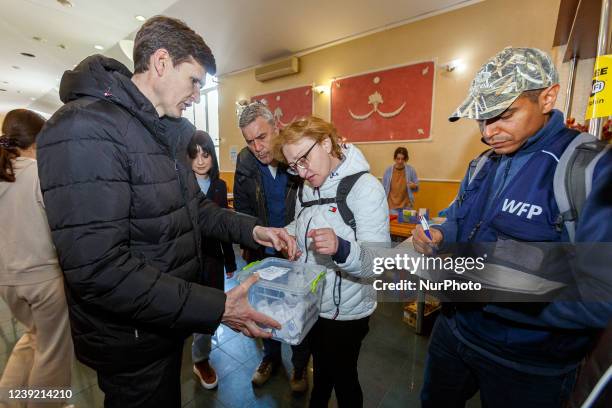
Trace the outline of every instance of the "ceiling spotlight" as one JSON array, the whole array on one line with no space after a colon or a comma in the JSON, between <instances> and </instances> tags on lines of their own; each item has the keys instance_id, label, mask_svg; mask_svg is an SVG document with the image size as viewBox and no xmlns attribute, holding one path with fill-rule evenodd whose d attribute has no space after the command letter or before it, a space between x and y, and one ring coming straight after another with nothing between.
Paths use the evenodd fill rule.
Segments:
<instances>
[{"instance_id":1,"label":"ceiling spotlight","mask_svg":"<svg viewBox=\"0 0 612 408\"><path fill-rule=\"evenodd\" d=\"M59 4L65 7L72 7L73 5L71 1L67 0L56 0Z\"/></svg>"},{"instance_id":2,"label":"ceiling spotlight","mask_svg":"<svg viewBox=\"0 0 612 408\"><path fill-rule=\"evenodd\" d=\"M136 15L135 18L138 21L143 22L147 19L144 16L140 15Z\"/></svg>"},{"instance_id":3,"label":"ceiling spotlight","mask_svg":"<svg viewBox=\"0 0 612 408\"><path fill-rule=\"evenodd\" d=\"M104 47L100 45L94 45L94 48L97 50L104 50Z\"/></svg>"},{"instance_id":4,"label":"ceiling spotlight","mask_svg":"<svg viewBox=\"0 0 612 408\"><path fill-rule=\"evenodd\" d=\"M0 91L5 92L8 90L1 88L0 87Z\"/></svg>"},{"instance_id":5,"label":"ceiling spotlight","mask_svg":"<svg viewBox=\"0 0 612 408\"><path fill-rule=\"evenodd\" d=\"M0 82L3 82L1 83L8 84L9 82L4 80Z\"/></svg>"},{"instance_id":6,"label":"ceiling spotlight","mask_svg":"<svg viewBox=\"0 0 612 408\"><path fill-rule=\"evenodd\" d=\"M20 67L15 65L13 65L12 68L18 70L20 69Z\"/></svg>"},{"instance_id":7,"label":"ceiling spotlight","mask_svg":"<svg viewBox=\"0 0 612 408\"><path fill-rule=\"evenodd\" d=\"M58 44L57 47L61 49L66 50L67 48L68 47L64 44Z\"/></svg>"},{"instance_id":8,"label":"ceiling spotlight","mask_svg":"<svg viewBox=\"0 0 612 408\"><path fill-rule=\"evenodd\" d=\"M30 97L31 102L32 101L35 101L37 99L34 97Z\"/></svg>"},{"instance_id":9,"label":"ceiling spotlight","mask_svg":"<svg viewBox=\"0 0 612 408\"><path fill-rule=\"evenodd\" d=\"M33 58L35 58L35 55L31 53L23 52L19 53L23 56Z\"/></svg>"},{"instance_id":10,"label":"ceiling spotlight","mask_svg":"<svg viewBox=\"0 0 612 408\"><path fill-rule=\"evenodd\" d=\"M32 39L38 42L42 42L44 43L48 41L46 39L39 36L33 36Z\"/></svg>"}]
</instances>

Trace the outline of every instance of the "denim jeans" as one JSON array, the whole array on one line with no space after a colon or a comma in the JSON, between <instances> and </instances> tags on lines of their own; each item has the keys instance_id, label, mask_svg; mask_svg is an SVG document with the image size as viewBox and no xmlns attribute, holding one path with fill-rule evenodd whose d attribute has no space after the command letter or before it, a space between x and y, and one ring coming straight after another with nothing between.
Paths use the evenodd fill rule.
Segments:
<instances>
[{"instance_id":1,"label":"denim jeans","mask_svg":"<svg viewBox=\"0 0 612 408\"><path fill-rule=\"evenodd\" d=\"M192 352L192 360L194 364L201 362L208 359L211 351L211 335L207 334L202 334L196 333L193 335Z\"/></svg>"},{"instance_id":2,"label":"denim jeans","mask_svg":"<svg viewBox=\"0 0 612 408\"><path fill-rule=\"evenodd\" d=\"M454 335L444 316L439 316L432 333L426 360L424 384L421 393L422 408L441 407L447 408L464 407L466 402L479 391L482 407L519 407L523 408L532 407L561 407L570 394L576 378L576 369L559 376L536 375L517 371L499 364L482 355L464 344Z\"/></svg>"}]
</instances>

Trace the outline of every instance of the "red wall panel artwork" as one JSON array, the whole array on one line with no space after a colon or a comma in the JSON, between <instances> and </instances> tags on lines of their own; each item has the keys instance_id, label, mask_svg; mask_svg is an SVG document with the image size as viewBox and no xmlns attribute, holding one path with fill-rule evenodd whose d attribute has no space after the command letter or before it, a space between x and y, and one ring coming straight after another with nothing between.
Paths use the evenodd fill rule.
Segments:
<instances>
[{"instance_id":1,"label":"red wall panel artwork","mask_svg":"<svg viewBox=\"0 0 612 408\"><path fill-rule=\"evenodd\" d=\"M313 103L313 98L311 86L304 86L300 87L266 94L253 96L250 101L261 101L265 103L274 115L278 125L282 128L297 119L312 115Z\"/></svg>"},{"instance_id":2,"label":"red wall panel artwork","mask_svg":"<svg viewBox=\"0 0 612 408\"><path fill-rule=\"evenodd\" d=\"M410 65L338 79L331 84L331 119L341 136L349 142L385 142L430 139L433 92L435 69L433 60Z\"/></svg>"}]
</instances>

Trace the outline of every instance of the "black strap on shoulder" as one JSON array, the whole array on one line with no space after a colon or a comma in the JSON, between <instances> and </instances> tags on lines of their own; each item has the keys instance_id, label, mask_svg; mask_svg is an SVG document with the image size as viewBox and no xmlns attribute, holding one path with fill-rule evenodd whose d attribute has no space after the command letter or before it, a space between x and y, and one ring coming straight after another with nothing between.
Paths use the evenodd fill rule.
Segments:
<instances>
[{"instance_id":1,"label":"black strap on shoulder","mask_svg":"<svg viewBox=\"0 0 612 408\"><path fill-rule=\"evenodd\" d=\"M351 227L356 237L356 223L354 214L347 204L347 197L357 180L364 174L368 173L367 171L363 171L345 177L340 180L336 193L336 197L332 198L321 198L305 202L304 203L302 195L303 189L303 185L300 185L298 191L298 197L300 205L304 208L315 205L336 204L344 223Z\"/></svg>"},{"instance_id":2,"label":"black strap on shoulder","mask_svg":"<svg viewBox=\"0 0 612 408\"><path fill-rule=\"evenodd\" d=\"M469 165L468 176L468 185L473 180L480 171L485 164L489 159L490 156L494 153L494 149L490 149L483 152L476 158L471 161Z\"/></svg>"},{"instance_id":3,"label":"black strap on shoulder","mask_svg":"<svg viewBox=\"0 0 612 408\"><path fill-rule=\"evenodd\" d=\"M565 149L558 161L554 176L554 194L560 214L556 222L557 230L562 231L564 227L571 242L575 242L575 234L581 213L592 186L594 169L599 159L601 159L610 147L607 143L598 140L592 135L585 132L576 136Z\"/></svg>"},{"instance_id":4,"label":"black strap on shoulder","mask_svg":"<svg viewBox=\"0 0 612 408\"><path fill-rule=\"evenodd\" d=\"M369 173L366 171L362 171L343 178L339 183L336 195L336 203L341 216L345 224L349 225L353 231L356 239L356 223L354 215L352 211L349 207L346 199L352 188L359 178L364 174Z\"/></svg>"},{"instance_id":5,"label":"black strap on shoulder","mask_svg":"<svg viewBox=\"0 0 612 408\"><path fill-rule=\"evenodd\" d=\"M300 183L298 187L297 197L299 201L301 206L303 207L303 197L302 199L303 191L303 184L305 183Z\"/></svg>"},{"instance_id":6,"label":"black strap on shoulder","mask_svg":"<svg viewBox=\"0 0 612 408\"><path fill-rule=\"evenodd\" d=\"M584 143L576 147L575 152L570 159L570 162L566 171L566 186L570 200L570 205L577 218L580 215L588 194L586 184L586 176L588 167L595 158L605 148L606 143L598 140L596 141Z\"/></svg>"}]
</instances>

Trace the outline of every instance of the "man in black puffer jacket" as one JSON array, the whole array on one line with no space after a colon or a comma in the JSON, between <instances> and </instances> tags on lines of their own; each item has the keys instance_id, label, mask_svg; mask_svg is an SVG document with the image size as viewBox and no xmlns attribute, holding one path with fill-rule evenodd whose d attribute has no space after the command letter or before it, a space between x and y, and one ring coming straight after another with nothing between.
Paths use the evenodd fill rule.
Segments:
<instances>
[{"instance_id":1,"label":"man in black puffer jacket","mask_svg":"<svg viewBox=\"0 0 612 408\"><path fill-rule=\"evenodd\" d=\"M250 336L270 337L255 324L278 325L273 320L254 311L246 299L246 291L255 278L225 294L221 291L195 284L202 269L201 241L203 236L254 247L260 244L296 253L295 243L283 230L256 226L256 219L221 209L203 196L186 159L185 150L195 129L181 117L182 110L197 101L206 71L213 74L215 70L214 57L200 36L180 21L164 17L154 17L146 22L136 36L134 53L135 75L117 61L97 55L88 58L62 77L60 96L65 105L52 116L38 140L39 173L50 226L65 278L73 338L78 359L97 371L99 387L105 392L105 407L180 407L180 367L183 342L192 332L213 333L221 322Z\"/></svg>"},{"instance_id":2,"label":"man in black puffer jacket","mask_svg":"<svg viewBox=\"0 0 612 408\"><path fill-rule=\"evenodd\" d=\"M239 116L239 125L247 146L241 150L237 158L234 188L234 206L237 212L257 217L265 226L284 227L294 220L297 190L302 182L300 177L287 174L286 165L279 163L274 159L271 148L274 138L278 135L279 129L272 113L264 103L254 102L243 108ZM306 370L310 356L309 336L301 344L291 346L293 370L290 380L290 387L293 392L302 393L308 390ZM261 362L252 377L252 383L257 386L262 386L269 380L272 374L282 362L281 353L281 343L271 339L263 339L264 353ZM241 254L247 263L263 259L269 256L279 256L272 250L250 250L244 247Z\"/></svg>"}]
</instances>

